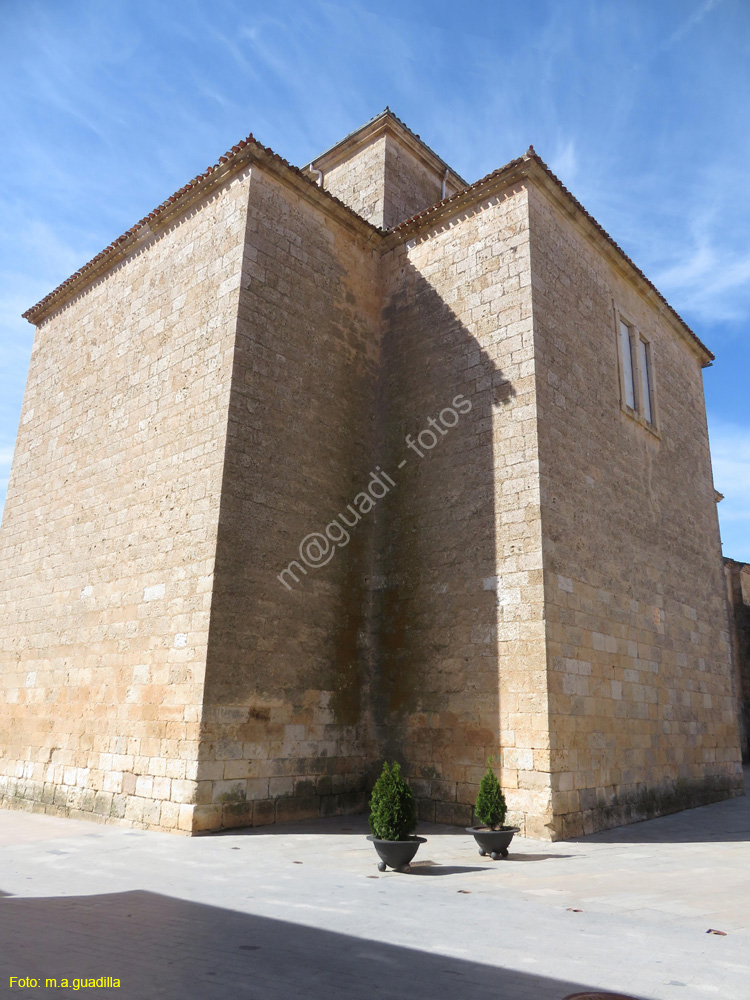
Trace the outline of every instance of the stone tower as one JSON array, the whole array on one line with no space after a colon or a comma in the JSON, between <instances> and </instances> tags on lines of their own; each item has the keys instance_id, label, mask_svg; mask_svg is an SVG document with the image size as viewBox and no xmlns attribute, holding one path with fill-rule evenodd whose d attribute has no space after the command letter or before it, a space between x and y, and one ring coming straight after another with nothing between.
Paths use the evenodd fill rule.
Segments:
<instances>
[{"instance_id":1,"label":"stone tower","mask_svg":"<svg viewBox=\"0 0 750 1000\"><path fill-rule=\"evenodd\" d=\"M741 792L737 711L700 369L713 357L643 275L531 150L470 186L387 110L300 171L249 136L25 314L37 327L0 542L2 803L188 832L362 809L373 769L385 755L402 760L426 819L466 823L488 755L495 755L512 818L529 835L556 839Z\"/></svg>"}]
</instances>

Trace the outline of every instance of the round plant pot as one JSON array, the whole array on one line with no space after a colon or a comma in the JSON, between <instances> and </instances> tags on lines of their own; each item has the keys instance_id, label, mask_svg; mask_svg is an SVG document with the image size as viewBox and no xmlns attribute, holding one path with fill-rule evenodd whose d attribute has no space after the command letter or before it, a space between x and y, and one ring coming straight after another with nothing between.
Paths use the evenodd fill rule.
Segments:
<instances>
[{"instance_id":1,"label":"round plant pot","mask_svg":"<svg viewBox=\"0 0 750 1000\"><path fill-rule=\"evenodd\" d=\"M508 856L508 847L515 833L519 832L519 827L506 827L495 831L485 827L471 827L466 830L473 835L478 846L480 856L489 855L494 861Z\"/></svg>"},{"instance_id":2,"label":"round plant pot","mask_svg":"<svg viewBox=\"0 0 750 1000\"><path fill-rule=\"evenodd\" d=\"M380 859L378 866L379 871L385 871L387 866L397 870L405 870L409 865L421 844L426 842L426 838L415 836L403 841L390 841L377 839L371 834L366 838L372 842Z\"/></svg>"}]
</instances>

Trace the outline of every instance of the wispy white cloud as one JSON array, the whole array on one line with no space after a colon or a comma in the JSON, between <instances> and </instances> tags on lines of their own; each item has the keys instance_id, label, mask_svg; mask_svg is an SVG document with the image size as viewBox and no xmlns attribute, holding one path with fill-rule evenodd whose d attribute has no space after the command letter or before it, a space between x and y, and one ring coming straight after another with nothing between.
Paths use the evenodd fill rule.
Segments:
<instances>
[{"instance_id":1,"label":"wispy white cloud","mask_svg":"<svg viewBox=\"0 0 750 1000\"><path fill-rule=\"evenodd\" d=\"M746 176L740 165L746 152L750 156L750 143L744 133L738 133L734 156L726 162L697 156L679 161L665 151L650 169L614 174L622 182L620 192L612 182L598 182L596 193L609 219L608 229L651 279L668 300L690 323L709 326L719 323L741 323L750 319L750 251L746 234L750 225L750 209L746 197Z\"/></svg>"},{"instance_id":2,"label":"wispy white cloud","mask_svg":"<svg viewBox=\"0 0 750 1000\"><path fill-rule=\"evenodd\" d=\"M727 357L721 337L732 343L732 367L750 366L750 347L743 332L750 319L750 221L745 164L750 157L750 121L743 97L750 84L745 42L750 15L743 0L685 0L579 4L573 17L567 5L548 0L518 8L510 19L502 4L485 4L480 16L460 19L446 2L295 0L272 7L232 0L163 0L158 4L69 0L64 4L9 4L0 35L0 84L6 94L0 162L6 181L0 190L0 367L0 449L15 433L33 332L18 315L250 130L293 162L303 163L388 104L467 179L473 180L523 152L530 142L717 354ZM722 416L742 428L745 401L727 390L722 398ZM714 385L726 377L718 364L713 371ZM719 506L726 524L732 503ZM717 458L717 477L722 474L723 451Z\"/></svg>"},{"instance_id":3,"label":"wispy white cloud","mask_svg":"<svg viewBox=\"0 0 750 1000\"><path fill-rule=\"evenodd\" d=\"M32 258L37 266L37 273L44 272L51 276L58 274L68 276L85 262L81 257L80 234L78 234L79 242L75 244L62 236L53 226L39 218L32 217L25 220L16 219L15 235L17 250L25 257Z\"/></svg>"},{"instance_id":4,"label":"wispy white cloud","mask_svg":"<svg viewBox=\"0 0 750 1000\"><path fill-rule=\"evenodd\" d=\"M567 186L575 185L578 174L578 159L575 140L569 137L562 145L558 145L557 149L550 158L549 165L552 170L563 182Z\"/></svg>"},{"instance_id":5,"label":"wispy white cloud","mask_svg":"<svg viewBox=\"0 0 750 1000\"><path fill-rule=\"evenodd\" d=\"M663 48L667 49L677 44L713 10L719 6L725 0L703 0L694 10L669 36L663 44Z\"/></svg>"},{"instance_id":6,"label":"wispy white cloud","mask_svg":"<svg viewBox=\"0 0 750 1000\"><path fill-rule=\"evenodd\" d=\"M13 448L0 447L0 522L2 519L2 515L6 496L13 453Z\"/></svg>"},{"instance_id":7,"label":"wispy white cloud","mask_svg":"<svg viewBox=\"0 0 750 1000\"><path fill-rule=\"evenodd\" d=\"M742 561L750 561L750 425L726 422L712 415L709 422L711 449L715 488L725 496L718 508L725 554Z\"/></svg>"},{"instance_id":8,"label":"wispy white cloud","mask_svg":"<svg viewBox=\"0 0 750 1000\"><path fill-rule=\"evenodd\" d=\"M703 244L688 250L686 255L664 270L656 273L654 279L655 283L671 302L679 302L681 311L690 313L705 322L742 320L747 317L750 306L750 253L742 253L725 246L721 248L708 244Z\"/></svg>"}]
</instances>

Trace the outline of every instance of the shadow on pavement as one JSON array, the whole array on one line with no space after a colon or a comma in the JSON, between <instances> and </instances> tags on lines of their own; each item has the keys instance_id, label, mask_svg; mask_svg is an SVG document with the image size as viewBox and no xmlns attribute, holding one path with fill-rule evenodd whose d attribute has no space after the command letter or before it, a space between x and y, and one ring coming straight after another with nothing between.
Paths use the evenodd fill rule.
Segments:
<instances>
[{"instance_id":1,"label":"shadow on pavement","mask_svg":"<svg viewBox=\"0 0 750 1000\"><path fill-rule=\"evenodd\" d=\"M412 862L406 874L415 875L427 875L436 876L470 873L489 870L489 866L465 866L443 865L439 863L431 862Z\"/></svg>"},{"instance_id":2,"label":"shadow on pavement","mask_svg":"<svg viewBox=\"0 0 750 1000\"><path fill-rule=\"evenodd\" d=\"M511 851L507 858L497 862L497 864L503 864L509 862L534 862L548 860L576 859L581 857L581 855L561 854L531 853L518 853Z\"/></svg>"},{"instance_id":3,"label":"shadow on pavement","mask_svg":"<svg viewBox=\"0 0 750 1000\"><path fill-rule=\"evenodd\" d=\"M4 898L0 904L0 975L6 984L11 976L38 978L40 986L23 990L26 997L49 996L46 978L57 979L56 998L80 997L80 991L59 986L62 980L111 977L121 980L120 988L99 988L96 996L135 1000L224 1000L235 995L250 1000L298 997L308 1000L391 1000L429 998L488 1000L558 1000L587 988L585 984L567 982L379 942L142 891L115 894L58 898Z\"/></svg>"}]
</instances>

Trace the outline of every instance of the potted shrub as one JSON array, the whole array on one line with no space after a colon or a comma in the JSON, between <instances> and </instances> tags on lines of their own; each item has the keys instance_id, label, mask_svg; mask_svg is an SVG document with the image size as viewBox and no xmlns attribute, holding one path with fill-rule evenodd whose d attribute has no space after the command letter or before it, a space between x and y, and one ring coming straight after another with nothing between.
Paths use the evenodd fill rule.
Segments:
<instances>
[{"instance_id":1,"label":"potted shrub","mask_svg":"<svg viewBox=\"0 0 750 1000\"><path fill-rule=\"evenodd\" d=\"M467 828L467 832L472 833L478 845L480 857L488 855L494 860L508 856L508 847L515 833L519 831L519 827L503 826L507 807L498 779L492 769L489 758L487 771L481 780L474 811L481 826Z\"/></svg>"},{"instance_id":2,"label":"potted shrub","mask_svg":"<svg viewBox=\"0 0 750 1000\"><path fill-rule=\"evenodd\" d=\"M372 832L368 839L372 841L381 860L378 865L379 871L385 871L387 866L397 870L406 870L424 839L413 835L416 824L416 808L412 790L401 775L400 765L394 762L391 766L384 762L382 771L374 786L371 797L369 823Z\"/></svg>"}]
</instances>

